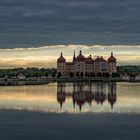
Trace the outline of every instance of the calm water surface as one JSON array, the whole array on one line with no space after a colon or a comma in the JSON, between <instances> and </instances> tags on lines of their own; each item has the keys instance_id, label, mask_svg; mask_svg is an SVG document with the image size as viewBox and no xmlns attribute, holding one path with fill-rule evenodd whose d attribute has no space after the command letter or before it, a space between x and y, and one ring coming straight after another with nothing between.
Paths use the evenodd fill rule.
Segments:
<instances>
[{"instance_id":1,"label":"calm water surface","mask_svg":"<svg viewBox=\"0 0 140 140\"><path fill-rule=\"evenodd\" d=\"M140 113L140 83L132 83L100 82L92 82L94 83L88 82L82 82L77 83L52 83L44 85L22 86L1 86L0 89L0 109L21 110L37 111L46 112L55 112L59 113L64 112L72 113L87 112L106 112L129 113Z\"/></svg>"}]
</instances>

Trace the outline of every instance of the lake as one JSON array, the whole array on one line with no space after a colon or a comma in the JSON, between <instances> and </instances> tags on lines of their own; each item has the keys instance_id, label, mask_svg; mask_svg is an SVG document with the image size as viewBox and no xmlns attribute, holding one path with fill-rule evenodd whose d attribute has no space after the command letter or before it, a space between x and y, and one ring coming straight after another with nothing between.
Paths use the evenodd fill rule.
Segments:
<instances>
[{"instance_id":1,"label":"lake","mask_svg":"<svg viewBox=\"0 0 140 140\"><path fill-rule=\"evenodd\" d=\"M43 85L35 85L13 86L1 86L0 89L0 109L3 110L18 110L41 112L64 113L109 113L107 112L116 113L134 113L139 114L140 112L140 83L113 82L88 82L58 83L54 82L56 83L51 83Z\"/></svg>"}]
</instances>

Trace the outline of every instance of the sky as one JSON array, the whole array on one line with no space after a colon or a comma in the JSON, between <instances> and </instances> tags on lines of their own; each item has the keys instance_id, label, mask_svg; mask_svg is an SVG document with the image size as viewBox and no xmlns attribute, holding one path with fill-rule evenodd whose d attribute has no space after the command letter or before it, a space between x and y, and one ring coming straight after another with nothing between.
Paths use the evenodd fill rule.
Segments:
<instances>
[{"instance_id":1,"label":"sky","mask_svg":"<svg viewBox=\"0 0 140 140\"><path fill-rule=\"evenodd\" d=\"M80 49L82 49L84 55L87 56L90 54L95 58L97 56L103 55L106 59L110 56L110 52L114 51L114 54L118 61L118 65L139 65L140 59L140 13L140 0L23 0L1 0L0 3L0 68L27 67L56 67L56 61L62 51L68 62L72 59L74 49L78 55Z\"/></svg>"}]
</instances>

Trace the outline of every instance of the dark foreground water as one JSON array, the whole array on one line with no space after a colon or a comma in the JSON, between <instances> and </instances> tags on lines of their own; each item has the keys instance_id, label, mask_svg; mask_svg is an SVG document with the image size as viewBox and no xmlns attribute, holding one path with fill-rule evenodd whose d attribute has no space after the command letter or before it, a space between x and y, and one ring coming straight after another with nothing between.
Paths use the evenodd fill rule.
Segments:
<instances>
[{"instance_id":1,"label":"dark foreground water","mask_svg":"<svg viewBox=\"0 0 140 140\"><path fill-rule=\"evenodd\" d=\"M140 136L139 129L140 131L140 116L136 114L112 114L108 113L90 114L64 114L48 113L44 113L20 111L1 111L0 114L0 140L18 140L16 139L25 140L95 140L93 139L98 140L98 139L103 140L139 140Z\"/></svg>"},{"instance_id":2,"label":"dark foreground water","mask_svg":"<svg viewBox=\"0 0 140 140\"><path fill-rule=\"evenodd\" d=\"M86 139L91 140L95 139L118 140L139 140L140 136L139 130L140 130L140 83L51 83L46 85L30 86L18 86L0 87L0 140L13 140L17 139L24 140L38 140L43 139L60 140L84 140Z\"/></svg>"}]
</instances>

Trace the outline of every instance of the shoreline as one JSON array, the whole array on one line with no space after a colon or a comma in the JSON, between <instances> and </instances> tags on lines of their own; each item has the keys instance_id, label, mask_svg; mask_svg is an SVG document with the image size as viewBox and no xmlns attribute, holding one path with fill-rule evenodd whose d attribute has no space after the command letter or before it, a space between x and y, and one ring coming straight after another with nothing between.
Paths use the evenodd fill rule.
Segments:
<instances>
[{"instance_id":1,"label":"shoreline","mask_svg":"<svg viewBox=\"0 0 140 140\"><path fill-rule=\"evenodd\" d=\"M135 115L140 116L140 113L138 112L80 112L80 111L75 113L73 112L55 112L47 111L33 110L19 109L0 109L0 113L10 112L19 113L32 113L36 114L40 113L38 114L42 114L46 115L44 114L55 115L61 115L59 116L64 115L71 115L76 116L80 115L78 116L82 115L80 116L84 115L82 116L86 115L84 116L90 115L88 116L92 115L90 116L103 115Z\"/></svg>"},{"instance_id":2,"label":"shoreline","mask_svg":"<svg viewBox=\"0 0 140 140\"><path fill-rule=\"evenodd\" d=\"M140 81L140 80L127 80L120 78L98 78L94 77L96 78L27 78L22 80L16 79L0 79L0 86L7 86L12 85L10 86L14 85L12 86L17 85L40 85L47 84L53 82L130 82L139 83Z\"/></svg>"}]
</instances>

